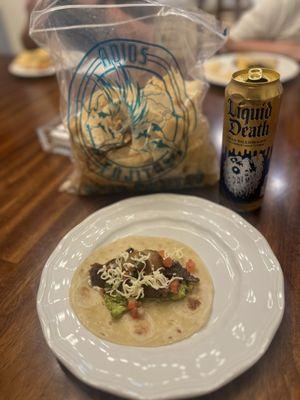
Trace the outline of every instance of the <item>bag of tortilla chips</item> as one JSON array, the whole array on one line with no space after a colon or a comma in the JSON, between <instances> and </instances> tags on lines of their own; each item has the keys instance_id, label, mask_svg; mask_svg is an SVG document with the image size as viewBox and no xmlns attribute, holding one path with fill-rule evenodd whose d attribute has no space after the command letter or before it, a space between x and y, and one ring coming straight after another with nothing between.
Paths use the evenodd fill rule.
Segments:
<instances>
[{"instance_id":1,"label":"bag of tortilla chips","mask_svg":"<svg viewBox=\"0 0 300 400\"><path fill-rule=\"evenodd\" d=\"M208 122L202 112L202 102L207 89L202 70L202 62L216 52L223 44L226 37L214 17L199 11L186 10L167 6L156 1L121 2L117 1L67 1L39 0L31 18L31 36L41 45L49 50L55 63L61 94L61 105L63 121L70 132L75 171L62 188L74 193L87 194L95 192L103 193L119 191L156 191L214 184L218 178L218 168L215 150L210 141Z\"/></svg>"}]
</instances>

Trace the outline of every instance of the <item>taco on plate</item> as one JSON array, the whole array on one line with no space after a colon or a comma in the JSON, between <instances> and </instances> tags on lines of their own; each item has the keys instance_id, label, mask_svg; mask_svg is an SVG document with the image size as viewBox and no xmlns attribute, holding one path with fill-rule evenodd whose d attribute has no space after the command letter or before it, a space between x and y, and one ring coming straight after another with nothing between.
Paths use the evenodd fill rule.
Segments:
<instances>
[{"instance_id":1,"label":"taco on plate","mask_svg":"<svg viewBox=\"0 0 300 400\"><path fill-rule=\"evenodd\" d=\"M212 280L209 273L201 260L194 250L182 243L169 238L145 237L132 236L123 238L95 250L76 270L71 283L70 295L71 305L83 325L94 334L99 337L119 344L135 346L158 346L170 344L186 338L199 331L208 322L211 312L214 292Z\"/></svg>"}]
</instances>

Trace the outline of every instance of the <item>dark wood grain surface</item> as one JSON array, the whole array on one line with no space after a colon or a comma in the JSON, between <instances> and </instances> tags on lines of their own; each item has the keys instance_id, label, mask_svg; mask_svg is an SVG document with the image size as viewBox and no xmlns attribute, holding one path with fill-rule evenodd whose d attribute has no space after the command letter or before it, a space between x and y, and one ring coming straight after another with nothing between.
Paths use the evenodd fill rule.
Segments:
<instances>
[{"instance_id":1,"label":"dark wood grain surface","mask_svg":"<svg viewBox=\"0 0 300 400\"><path fill-rule=\"evenodd\" d=\"M43 337L36 311L36 293L44 263L59 241L69 230L95 210L119 200L120 196L107 196L82 198L59 192L58 188L71 170L70 162L66 157L47 154L40 149L36 134L37 127L48 122L59 113L58 92L55 79L25 80L12 77L7 73L8 59L0 59L0 274L0 400L33 400L37 399L62 400L85 400L90 399L113 400L112 396L88 387L75 378L59 364L49 349ZM300 182L300 77L285 86L278 134L276 138L268 185L262 209L245 216L267 239L280 262L285 276L286 308L283 321L269 349L257 364L238 378L213 394L201 398L205 400L300 400ZM223 110L223 90L216 88L211 88L205 101L205 109L211 123L214 140L219 150L221 141ZM187 192L219 202L218 186L211 188Z\"/></svg>"}]
</instances>

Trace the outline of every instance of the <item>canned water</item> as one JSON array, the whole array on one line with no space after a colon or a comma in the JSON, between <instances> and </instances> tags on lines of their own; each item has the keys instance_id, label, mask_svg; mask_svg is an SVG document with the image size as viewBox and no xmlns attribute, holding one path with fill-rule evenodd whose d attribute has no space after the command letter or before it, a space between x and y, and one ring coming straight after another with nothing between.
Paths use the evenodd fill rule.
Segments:
<instances>
[{"instance_id":1,"label":"canned water","mask_svg":"<svg viewBox=\"0 0 300 400\"><path fill-rule=\"evenodd\" d=\"M263 68L251 68L253 69L239 71L233 74L231 81L225 90L225 107L221 170L220 191L233 208L242 211L250 211L260 207L263 199L269 168L274 138L277 126L281 97L283 89L280 80L280 75L274 70Z\"/></svg>"}]
</instances>

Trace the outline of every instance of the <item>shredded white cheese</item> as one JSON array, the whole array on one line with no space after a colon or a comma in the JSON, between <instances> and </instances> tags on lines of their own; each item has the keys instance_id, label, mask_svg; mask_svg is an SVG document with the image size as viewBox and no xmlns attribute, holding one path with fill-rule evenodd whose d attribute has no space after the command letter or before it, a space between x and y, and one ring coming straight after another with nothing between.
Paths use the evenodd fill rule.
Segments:
<instances>
[{"instance_id":1,"label":"shredded white cheese","mask_svg":"<svg viewBox=\"0 0 300 400\"><path fill-rule=\"evenodd\" d=\"M100 268L97 272L97 274L98 276L101 272ZM105 265L104 264L104 266L105 266Z\"/></svg>"},{"instance_id":2,"label":"shredded white cheese","mask_svg":"<svg viewBox=\"0 0 300 400\"><path fill-rule=\"evenodd\" d=\"M146 254L139 251L138 255L131 257L131 260L140 265L142 264L142 269L136 270L138 273L138 277L133 277L127 272L136 265L128 262L123 263L128 260L128 257L123 253L112 263L108 266L104 264L99 271L101 277L111 288L106 292L115 298L118 294L128 299L130 298L137 299L144 297L144 286L151 287L156 290L161 289L167 289L172 282L177 279L180 280L184 279L176 276L169 279L162 273L162 268L156 270L152 270L150 274L145 273L146 261L150 258L150 253ZM122 269L122 262L124 267Z\"/></svg>"},{"instance_id":3,"label":"shredded white cheese","mask_svg":"<svg viewBox=\"0 0 300 400\"><path fill-rule=\"evenodd\" d=\"M102 289L101 288L97 286L93 286L92 288L100 293L102 292Z\"/></svg>"},{"instance_id":4,"label":"shredded white cheese","mask_svg":"<svg viewBox=\"0 0 300 400\"><path fill-rule=\"evenodd\" d=\"M184 258L183 248L177 248L172 252L170 253L164 250L164 258L168 258L175 259L179 260Z\"/></svg>"}]
</instances>

